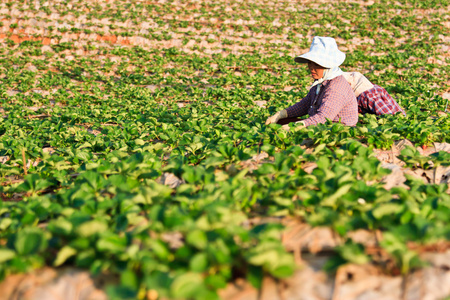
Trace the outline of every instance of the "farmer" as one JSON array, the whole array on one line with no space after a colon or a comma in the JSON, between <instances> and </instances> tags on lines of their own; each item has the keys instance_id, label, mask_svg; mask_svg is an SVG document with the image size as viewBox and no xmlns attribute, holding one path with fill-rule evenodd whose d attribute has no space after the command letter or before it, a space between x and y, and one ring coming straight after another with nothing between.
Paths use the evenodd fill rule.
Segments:
<instances>
[{"instance_id":1,"label":"farmer","mask_svg":"<svg viewBox=\"0 0 450 300\"><path fill-rule=\"evenodd\" d=\"M358 112L365 115L366 113L379 115L386 114L395 114L399 112L406 116L404 111L399 105L389 94L385 89L377 85L372 84L365 76L358 72L344 72L343 74L344 78L348 81L352 88L358 103Z\"/></svg>"},{"instance_id":2,"label":"farmer","mask_svg":"<svg viewBox=\"0 0 450 300\"><path fill-rule=\"evenodd\" d=\"M345 54L338 49L335 39L330 37L322 37L316 36L313 39L309 52L294 58L297 63L307 63L314 81L306 97L296 104L278 112L266 120L266 125L274 123L282 124L287 124L290 122L299 122L300 126L295 127L315 125L319 123L325 123L327 119L337 122L341 121L345 125L352 126L356 125L358 118L358 112L357 101L350 85L345 79L342 70L338 67L345 61ZM303 116L308 114L309 118L299 121L298 117ZM287 125L283 128L289 129Z\"/></svg>"}]
</instances>

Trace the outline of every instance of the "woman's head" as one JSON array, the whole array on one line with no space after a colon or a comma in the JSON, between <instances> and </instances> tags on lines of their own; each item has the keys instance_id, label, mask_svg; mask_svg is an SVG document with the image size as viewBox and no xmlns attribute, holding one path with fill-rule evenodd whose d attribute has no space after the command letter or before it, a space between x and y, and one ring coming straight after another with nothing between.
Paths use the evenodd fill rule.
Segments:
<instances>
[{"instance_id":1,"label":"woman's head","mask_svg":"<svg viewBox=\"0 0 450 300\"><path fill-rule=\"evenodd\" d=\"M308 63L308 67L312 76L314 80L318 80L322 78L324 74L325 68L312 61L309 61Z\"/></svg>"}]
</instances>

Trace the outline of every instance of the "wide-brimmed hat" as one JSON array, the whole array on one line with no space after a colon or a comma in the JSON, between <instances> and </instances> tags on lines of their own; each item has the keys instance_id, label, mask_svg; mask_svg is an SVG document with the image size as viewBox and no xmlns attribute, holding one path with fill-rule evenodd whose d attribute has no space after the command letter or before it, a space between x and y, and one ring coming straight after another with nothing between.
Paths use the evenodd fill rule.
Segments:
<instances>
[{"instance_id":1,"label":"wide-brimmed hat","mask_svg":"<svg viewBox=\"0 0 450 300\"><path fill-rule=\"evenodd\" d=\"M330 37L324 37L314 36L310 49L310 51L295 58L295 62L302 63L307 63L311 61L325 68L331 68L340 66L344 61L346 56L343 52L338 49L335 39Z\"/></svg>"}]
</instances>

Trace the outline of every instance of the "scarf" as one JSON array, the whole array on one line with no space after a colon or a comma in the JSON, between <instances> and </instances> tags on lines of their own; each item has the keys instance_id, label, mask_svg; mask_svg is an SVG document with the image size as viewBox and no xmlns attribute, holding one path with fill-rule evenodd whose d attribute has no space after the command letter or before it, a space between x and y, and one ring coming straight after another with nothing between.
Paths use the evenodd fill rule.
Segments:
<instances>
[{"instance_id":1,"label":"scarf","mask_svg":"<svg viewBox=\"0 0 450 300\"><path fill-rule=\"evenodd\" d=\"M335 68L328 69L324 69L323 77L319 79L314 81L315 82L311 85L310 89L315 86L318 85L316 92L316 96L317 95L319 94L322 83L326 80L330 80L341 75L343 75L343 71L338 67L333 67Z\"/></svg>"}]
</instances>

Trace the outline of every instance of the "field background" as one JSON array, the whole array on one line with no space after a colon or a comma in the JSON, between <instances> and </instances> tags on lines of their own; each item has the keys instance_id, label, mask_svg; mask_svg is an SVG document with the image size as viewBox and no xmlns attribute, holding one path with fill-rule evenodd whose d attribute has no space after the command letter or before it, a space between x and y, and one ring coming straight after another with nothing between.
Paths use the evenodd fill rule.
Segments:
<instances>
[{"instance_id":1,"label":"field background","mask_svg":"<svg viewBox=\"0 0 450 300\"><path fill-rule=\"evenodd\" d=\"M33 1L1 1L0 6L0 176L0 299L436 299L450 296L450 124L447 107L450 96L450 12L448 0L392 1ZM342 70L363 72L372 82L385 88L407 112L407 116L362 116L354 129L338 124L324 124L297 131L284 132L279 125L264 126L265 118L305 97L312 80L305 65L295 64L292 58L308 51L313 36L332 36L347 55Z\"/></svg>"}]
</instances>

